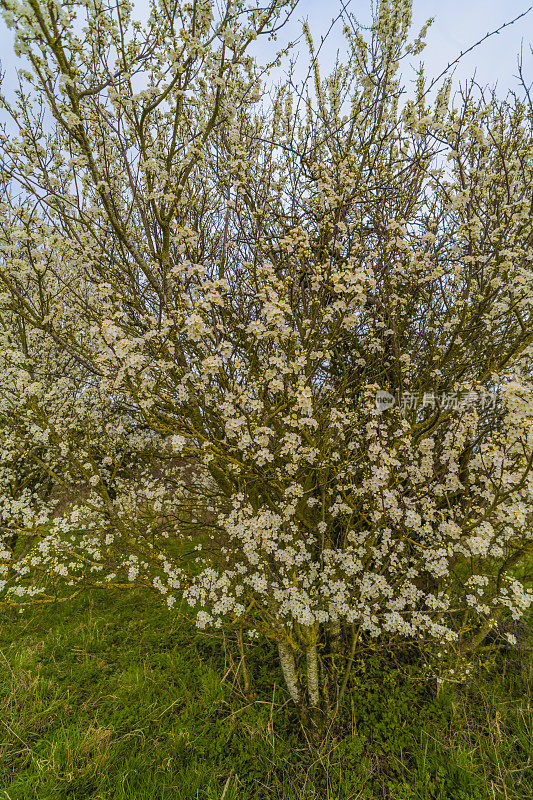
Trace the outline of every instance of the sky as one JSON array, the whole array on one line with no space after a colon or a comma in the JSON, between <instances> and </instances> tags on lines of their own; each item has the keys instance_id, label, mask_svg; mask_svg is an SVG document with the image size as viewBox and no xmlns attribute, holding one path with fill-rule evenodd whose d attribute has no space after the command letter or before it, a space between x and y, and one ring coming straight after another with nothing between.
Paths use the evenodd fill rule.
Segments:
<instances>
[{"instance_id":1,"label":"sky","mask_svg":"<svg viewBox=\"0 0 533 800\"><path fill-rule=\"evenodd\" d=\"M505 23L513 19L533 5L533 0L414 0L413 11L413 31L417 33L427 19L431 17L436 18L427 35L427 45L421 55L416 58L416 66L421 58L426 63L426 73L430 78L439 75L451 61L478 41L488 32L495 30ZM517 85L517 57L523 44L525 74L533 81L533 58L529 45L533 43L533 8L527 16L487 40L472 52L464 56L454 73L454 82L458 85L474 74L481 85L498 85L501 94L505 94L508 88ZM337 16L341 7L339 0L301 0L293 19L282 34L288 39L296 38L301 29L301 20L307 17L316 43L320 42L320 36L327 32L333 17ZM338 47L342 46L341 23L339 22L330 34L327 42L323 49L323 59L331 65ZM364 25L370 21L370 0L351 0L348 7ZM405 70L405 77L408 82L412 75L412 70Z\"/></svg>"},{"instance_id":2,"label":"sky","mask_svg":"<svg viewBox=\"0 0 533 800\"><path fill-rule=\"evenodd\" d=\"M528 9L533 0L414 0L414 28L419 29L427 18L436 17L427 37L428 45L420 56L426 65L426 73L430 78L439 74L447 64L485 35ZM505 94L506 90L517 85L517 56L523 43L525 73L533 82L533 57L529 46L533 41L533 9L526 17L489 39L462 59L455 71L454 78L456 86L475 72L478 82L483 85L497 84L500 94ZM341 8L340 0L301 0L293 17L280 35L279 43L296 39L301 32L301 21L307 17L314 38L317 43ZM0 57L5 74L5 86L7 90L14 85L18 59L14 56L12 44L13 35L0 19ZM325 66L333 62L338 47L342 46L341 23L337 22L322 51L322 60ZM370 0L343 0L362 23L368 23L370 16ZM409 82L411 75L408 67L405 71L405 79ZM304 60L300 59L300 68L303 76ZM146 6L146 0L138 0L139 6ZM273 44L265 44L260 47L272 49Z\"/></svg>"}]
</instances>

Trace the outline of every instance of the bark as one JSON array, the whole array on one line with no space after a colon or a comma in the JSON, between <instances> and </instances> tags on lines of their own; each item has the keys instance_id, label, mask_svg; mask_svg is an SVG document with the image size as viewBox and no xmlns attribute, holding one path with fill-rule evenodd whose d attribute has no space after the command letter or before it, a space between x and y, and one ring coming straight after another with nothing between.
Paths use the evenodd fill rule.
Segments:
<instances>
[{"instance_id":1,"label":"bark","mask_svg":"<svg viewBox=\"0 0 533 800\"><path fill-rule=\"evenodd\" d=\"M335 621L330 624L329 629L329 634L331 642L331 650L333 655L336 656L340 655L342 642L341 637L341 625L339 621Z\"/></svg>"},{"instance_id":2,"label":"bark","mask_svg":"<svg viewBox=\"0 0 533 800\"><path fill-rule=\"evenodd\" d=\"M311 707L318 707L319 703L319 687L318 668L317 651L316 642L306 647L307 684L308 696Z\"/></svg>"},{"instance_id":3,"label":"bark","mask_svg":"<svg viewBox=\"0 0 533 800\"><path fill-rule=\"evenodd\" d=\"M279 657L286 685L293 701L298 704L300 700L300 695L294 657L288 645L283 641L279 639L278 644Z\"/></svg>"}]
</instances>

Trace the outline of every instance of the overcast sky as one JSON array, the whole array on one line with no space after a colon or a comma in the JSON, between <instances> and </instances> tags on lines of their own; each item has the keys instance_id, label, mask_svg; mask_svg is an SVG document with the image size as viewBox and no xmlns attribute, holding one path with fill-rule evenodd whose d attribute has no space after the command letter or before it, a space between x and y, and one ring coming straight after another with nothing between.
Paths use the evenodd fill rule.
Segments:
<instances>
[{"instance_id":1,"label":"overcast sky","mask_svg":"<svg viewBox=\"0 0 533 800\"><path fill-rule=\"evenodd\" d=\"M418 29L428 17L436 17L428 35L428 45L421 56L425 63L428 76L437 76L446 65L483 36L526 10L533 0L414 0L414 25ZM456 82L464 80L475 72L479 82L484 85L497 83L502 95L508 87L516 85L516 59L523 42L526 73L533 81L533 58L529 46L533 39L533 10L526 17L489 39L462 60L455 73ZM339 0L301 0L296 13L280 37L279 43L297 38L301 30L301 20L307 17L316 43L329 27L332 19L341 10ZM13 35L0 20L0 56L6 76L6 88L13 86L17 61L12 48ZM338 47L342 46L341 23L336 24L323 51L324 64L330 64ZM344 0L362 23L368 22L370 15L370 0ZM145 0L138 0L140 6L146 5ZM405 77L409 80L409 73L405 70Z\"/></svg>"},{"instance_id":2,"label":"overcast sky","mask_svg":"<svg viewBox=\"0 0 533 800\"><path fill-rule=\"evenodd\" d=\"M428 33L426 48L416 60L422 59L426 64L427 75L432 77L437 75L462 52L481 39L487 32L495 30L505 23L515 18L533 5L533 0L414 0L413 29L417 31L430 16L436 18ZM457 83L476 73L478 82L484 85L497 83L501 92L516 84L517 66L517 57L523 43L524 65L527 74L533 81L533 58L529 46L533 41L533 9L525 17L489 39L461 60L455 71L455 79ZM330 25L332 18L338 15L341 6L338 0L301 0L293 19L282 35L289 40L296 37L301 29L301 20L307 17L317 44ZM340 21L333 30L323 51L329 64L333 60L338 47L342 45L341 26ZM370 21L370 0L350 0L349 8L364 25ZM407 69L404 77L410 77Z\"/></svg>"}]
</instances>

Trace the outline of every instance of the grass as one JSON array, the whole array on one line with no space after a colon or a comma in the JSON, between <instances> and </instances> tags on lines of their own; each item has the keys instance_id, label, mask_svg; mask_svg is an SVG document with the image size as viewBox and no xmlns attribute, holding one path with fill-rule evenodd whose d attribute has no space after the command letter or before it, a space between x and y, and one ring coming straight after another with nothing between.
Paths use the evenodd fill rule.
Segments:
<instances>
[{"instance_id":1,"label":"grass","mask_svg":"<svg viewBox=\"0 0 533 800\"><path fill-rule=\"evenodd\" d=\"M120 595L99 593L24 613L2 612L0 639L0 797L9 800L288 800L378 800L522 800L533 795L533 711L531 706L532 664L526 652L503 655L490 671L476 678L470 686L442 691L437 698L427 683L416 680L416 667L391 665L375 654L357 663L353 685L343 716L343 733L312 754L306 746L284 691L270 644L261 643L248 646L248 665L256 693L250 698L243 693L236 640L221 634L198 633L191 623L168 612L158 599L138 591Z\"/></svg>"}]
</instances>

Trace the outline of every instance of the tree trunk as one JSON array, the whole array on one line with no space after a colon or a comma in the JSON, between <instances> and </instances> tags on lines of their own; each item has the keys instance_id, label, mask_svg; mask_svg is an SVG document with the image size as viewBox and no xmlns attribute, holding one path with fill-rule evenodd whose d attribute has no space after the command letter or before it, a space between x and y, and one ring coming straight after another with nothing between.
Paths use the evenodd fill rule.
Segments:
<instances>
[{"instance_id":1,"label":"tree trunk","mask_svg":"<svg viewBox=\"0 0 533 800\"><path fill-rule=\"evenodd\" d=\"M308 696L311 707L319 707L319 685L318 668L317 651L316 642L306 647L307 686Z\"/></svg>"},{"instance_id":2,"label":"tree trunk","mask_svg":"<svg viewBox=\"0 0 533 800\"><path fill-rule=\"evenodd\" d=\"M294 658L289 646L283 640L278 640L278 648L281 665L286 685L292 700L297 704L299 704L300 698L300 694Z\"/></svg>"}]
</instances>

